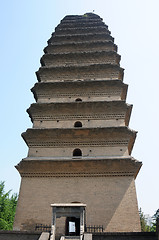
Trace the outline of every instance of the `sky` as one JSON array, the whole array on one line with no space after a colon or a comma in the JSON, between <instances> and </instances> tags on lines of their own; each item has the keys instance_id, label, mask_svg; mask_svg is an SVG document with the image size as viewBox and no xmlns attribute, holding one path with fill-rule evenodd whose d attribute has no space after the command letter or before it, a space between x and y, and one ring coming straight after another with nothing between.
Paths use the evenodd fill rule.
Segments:
<instances>
[{"instance_id":1,"label":"sky","mask_svg":"<svg viewBox=\"0 0 159 240\"><path fill-rule=\"evenodd\" d=\"M111 35L115 38L115 42L118 46L118 52L121 56L121 67L125 68L124 77L124 83L129 84L127 99L127 103L133 104L133 109L129 126L138 132L134 147L131 155L138 160L144 162L136 180L136 187L139 207L141 207L145 214L153 215L159 207L159 163L158 156L159 114L158 108L159 98L159 26L159 0L80 0L76 1L70 0L29 0L25 1L17 0L6 0L0 2L0 27L1 35L0 40L1 56L0 61L1 93L0 107L1 111L0 123L1 129L0 146L1 150L0 159L0 181L5 181L5 191L12 189L12 193L19 193L20 177L18 172L14 166L27 156L28 149L21 136L21 133L26 131L26 129L32 127L32 125L26 110L35 100L30 90L37 81L35 73L40 66L40 58L42 57L44 47L47 46L47 42L55 28L60 22L65 15L82 15L87 12L94 12L102 17L104 22L108 25Z\"/></svg>"}]
</instances>

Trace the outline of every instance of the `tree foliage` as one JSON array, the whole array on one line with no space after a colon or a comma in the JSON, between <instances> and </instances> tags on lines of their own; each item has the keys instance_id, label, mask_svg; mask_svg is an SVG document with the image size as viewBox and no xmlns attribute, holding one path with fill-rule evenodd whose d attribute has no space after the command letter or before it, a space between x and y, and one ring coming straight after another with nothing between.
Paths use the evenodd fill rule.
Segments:
<instances>
[{"instance_id":1,"label":"tree foliage","mask_svg":"<svg viewBox=\"0 0 159 240\"><path fill-rule=\"evenodd\" d=\"M9 191L5 193L4 188L5 185L4 182L0 182L0 230L12 230L13 226L13 224L15 213L17 202L17 198L18 198L17 194L14 194L10 196L10 192L12 191Z\"/></svg>"},{"instance_id":2,"label":"tree foliage","mask_svg":"<svg viewBox=\"0 0 159 240\"><path fill-rule=\"evenodd\" d=\"M150 227L147 223L146 217L145 216L140 207L139 211L140 221L141 227L141 231L144 232L150 232Z\"/></svg>"},{"instance_id":3,"label":"tree foliage","mask_svg":"<svg viewBox=\"0 0 159 240\"><path fill-rule=\"evenodd\" d=\"M158 219L159 217L159 208L151 218L150 216L148 220L148 218L142 211L140 207L139 213L140 217L141 229L142 232L155 232L156 230L157 217Z\"/></svg>"},{"instance_id":4,"label":"tree foliage","mask_svg":"<svg viewBox=\"0 0 159 240\"><path fill-rule=\"evenodd\" d=\"M159 208L152 217L152 224L151 231L155 232L156 230L157 219L159 218Z\"/></svg>"}]
</instances>

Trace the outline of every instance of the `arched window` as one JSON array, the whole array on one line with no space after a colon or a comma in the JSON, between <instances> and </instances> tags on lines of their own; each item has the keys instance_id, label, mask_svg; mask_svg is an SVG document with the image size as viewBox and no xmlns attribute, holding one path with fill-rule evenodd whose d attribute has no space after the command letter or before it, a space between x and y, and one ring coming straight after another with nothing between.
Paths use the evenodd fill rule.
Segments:
<instances>
[{"instance_id":1,"label":"arched window","mask_svg":"<svg viewBox=\"0 0 159 240\"><path fill-rule=\"evenodd\" d=\"M75 101L78 102L83 100L81 98L77 98Z\"/></svg>"},{"instance_id":2,"label":"arched window","mask_svg":"<svg viewBox=\"0 0 159 240\"><path fill-rule=\"evenodd\" d=\"M73 156L82 156L82 151L79 149L74 149L73 154Z\"/></svg>"},{"instance_id":3,"label":"arched window","mask_svg":"<svg viewBox=\"0 0 159 240\"><path fill-rule=\"evenodd\" d=\"M74 127L82 127L82 123L79 121L78 121L74 123Z\"/></svg>"}]
</instances>

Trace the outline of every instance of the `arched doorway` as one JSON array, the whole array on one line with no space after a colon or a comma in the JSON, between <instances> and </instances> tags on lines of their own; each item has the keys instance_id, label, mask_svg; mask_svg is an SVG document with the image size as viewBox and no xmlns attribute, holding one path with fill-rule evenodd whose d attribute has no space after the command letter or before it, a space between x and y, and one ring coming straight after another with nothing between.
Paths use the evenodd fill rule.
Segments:
<instances>
[{"instance_id":1,"label":"arched doorway","mask_svg":"<svg viewBox=\"0 0 159 240\"><path fill-rule=\"evenodd\" d=\"M82 151L79 149L74 149L73 154L73 156L82 156Z\"/></svg>"}]
</instances>

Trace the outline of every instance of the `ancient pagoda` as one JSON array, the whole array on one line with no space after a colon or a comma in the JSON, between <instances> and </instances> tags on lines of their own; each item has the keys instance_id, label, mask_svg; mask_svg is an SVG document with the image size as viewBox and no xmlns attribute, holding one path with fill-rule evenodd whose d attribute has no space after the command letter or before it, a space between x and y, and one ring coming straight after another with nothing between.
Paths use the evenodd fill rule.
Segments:
<instances>
[{"instance_id":1,"label":"ancient pagoda","mask_svg":"<svg viewBox=\"0 0 159 240\"><path fill-rule=\"evenodd\" d=\"M66 16L56 28L48 42L48 46L44 50L44 54L41 59L41 67L36 73L38 81L32 89L36 102L32 104L27 111L34 126L21 135L29 148L27 157L23 159L16 167L21 176L21 185L14 225L14 230L34 230L37 224L51 224L52 212L50 204L63 204L67 206L86 206L85 226L103 226L103 232L135 232L140 231L140 225L135 185L134 181L142 164L132 157L131 153L137 133L128 127L132 106L126 103L127 85L123 83L123 70L120 66L120 56L117 52L117 48L107 26L97 14L88 13L80 16L76 15ZM67 229L58 228L61 234L66 234ZM69 222L66 217L65 222Z\"/></svg>"}]
</instances>

